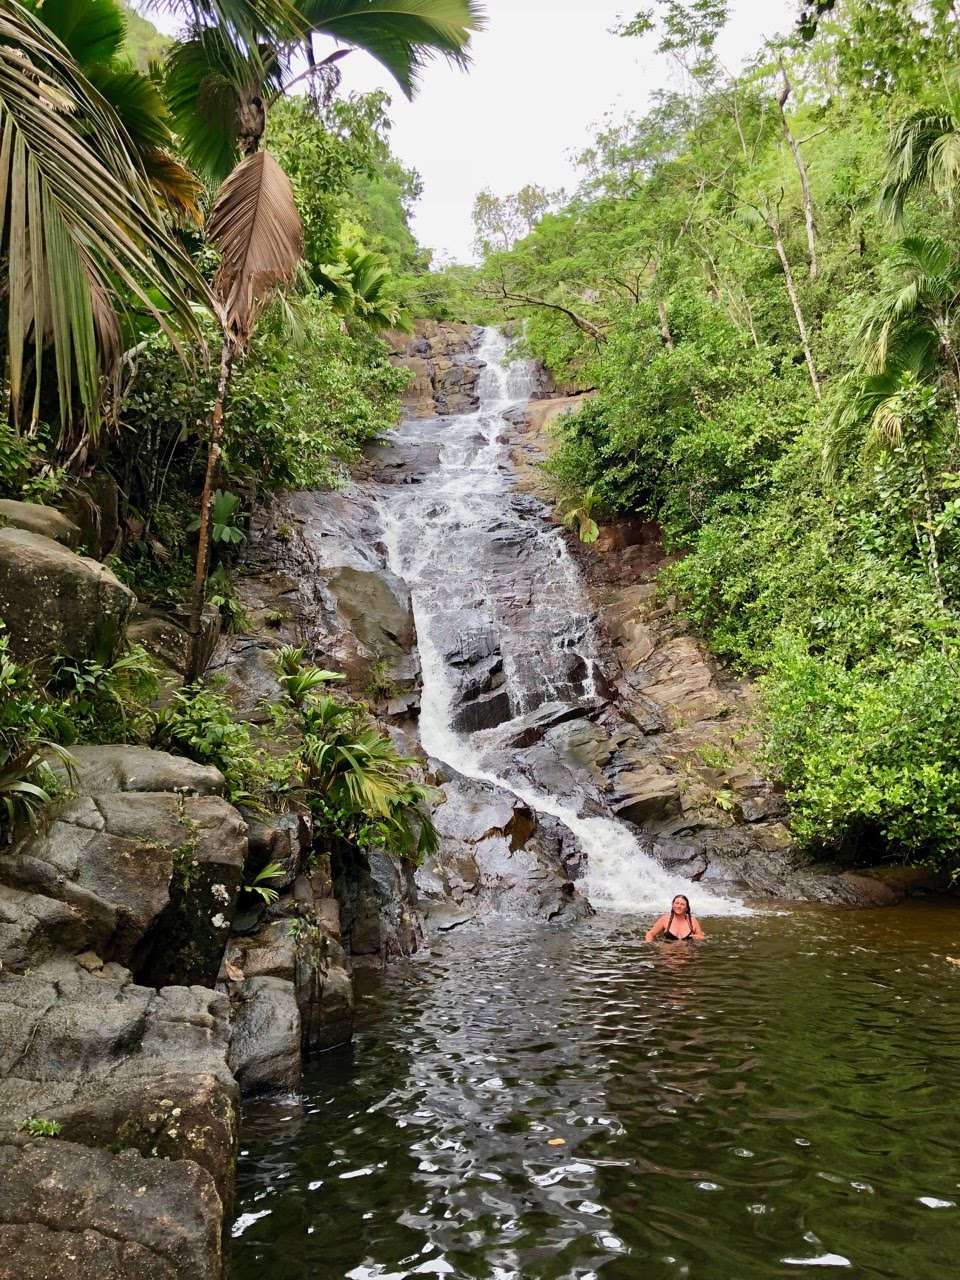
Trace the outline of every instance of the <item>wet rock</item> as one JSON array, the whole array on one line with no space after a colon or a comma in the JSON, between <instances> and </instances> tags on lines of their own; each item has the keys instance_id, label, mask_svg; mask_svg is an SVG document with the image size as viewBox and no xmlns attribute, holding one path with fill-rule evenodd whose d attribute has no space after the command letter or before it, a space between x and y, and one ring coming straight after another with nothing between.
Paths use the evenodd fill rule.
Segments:
<instances>
[{"instance_id":1,"label":"wet rock","mask_svg":"<svg viewBox=\"0 0 960 1280\"><path fill-rule=\"evenodd\" d=\"M48 538L72 550L76 550L81 540L81 531L77 524L55 508L8 499L0 499L0 527L9 526Z\"/></svg>"},{"instance_id":2,"label":"wet rock","mask_svg":"<svg viewBox=\"0 0 960 1280\"><path fill-rule=\"evenodd\" d=\"M192 1160L169 1162L146 1159L130 1149L115 1155L60 1139L19 1140L0 1144L0 1280L131 1280L218 1280L224 1271L221 1238L222 1207L211 1175Z\"/></svg>"},{"instance_id":3,"label":"wet rock","mask_svg":"<svg viewBox=\"0 0 960 1280\"><path fill-rule=\"evenodd\" d=\"M489 784L477 782L454 774L442 788L445 799L433 817L441 837L439 853L429 857L414 875L430 928L451 927L451 919L484 919L493 917L555 919L575 919L591 913L589 906L570 882L564 864L571 857L553 824L540 821L535 813L511 794Z\"/></svg>"},{"instance_id":4,"label":"wet rock","mask_svg":"<svg viewBox=\"0 0 960 1280\"><path fill-rule=\"evenodd\" d=\"M282 1089L295 1089L299 1086L301 1069L301 1018L293 982L278 976L251 976L242 982L236 997L233 1034L229 1054L229 1064L244 1095Z\"/></svg>"},{"instance_id":5,"label":"wet rock","mask_svg":"<svg viewBox=\"0 0 960 1280\"><path fill-rule=\"evenodd\" d=\"M77 554L50 538L18 528L0 528L0 617L18 622L7 633L12 654L18 662L47 662L55 655L81 660L110 661L117 649L136 597L110 571L93 559Z\"/></svg>"},{"instance_id":6,"label":"wet rock","mask_svg":"<svg viewBox=\"0 0 960 1280\"><path fill-rule=\"evenodd\" d=\"M538 709L524 717L514 720L519 729L504 743L507 747L515 749L525 749L543 740L548 730L572 720L588 717L594 709L586 705L573 705L554 702L541 705Z\"/></svg>"},{"instance_id":7,"label":"wet rock","mask_svg":"<svg viewBox=\"0 0 960 1280\"><path fill-rule=\"evenodd\" d=\"M676 776L667 772L652 760L647 766L641 769L624 770L617 773L613 792L610 798L610 806L617 816L641 826L653 820L665 817L678 807L681 791L679 781Z\"/></svg>"},{"instance_id":8,"label":"wet rock","mask_svg":"<svg viewBox=\"0 0 960 1280\"><path fill-rule=\"evenodd\" d=\"M338 608L358 639L379 659L409 651L415 642L416 635L409 589L403 581L388 570L359 570L346 566L329 578L327 584L336 601Z\"/></svg>"},{"instance_id":9,"label":"wet rock","mask_svg":"<svg viewBox=\"0 0 960 1280\"><path fill-rule=\"evenodd\" d=\"M473 390L479 370L469 353L478 339L479 329L463 324L417 319L412 335L390 330L381 335L391 350L391 363L409 370L412 378L402 397L405 416L413 418L431 418L438 414L462 413L471 411L478 402Z\"/></svg>"},{"instance_id":10,"label":"wet rock","mask_svg":"<svg viewBox=\"0 0 960 1280\"><path fill-rule=\"evenodd\" d=\"M310 813L304 807L275 815L258 812L244 812L248 830L249 864L251 877L269 864L275 864L281 868L281 874L269 880L270 887L279 892L293 884L300 869L301 861L311 848L313 835L313 825Z\"/></svg>"},{"instance_id":11,"label":"wet rock","mask_svg":"<svg viewBox=\"0 0 960 1280\"><path fill-rule=\"evenodd\" d=\"M186 673L189 636L189 621L188 616L163 612L138 604L133 611L127 630L127 639L132 643L142 644L153 658L171 673L182 676ZM200 651L199 661L203 667L212 653L220 636L221 624L220 613L216 606L207 604L204 608L201 618Z\"/></svg>"}]
</instances>

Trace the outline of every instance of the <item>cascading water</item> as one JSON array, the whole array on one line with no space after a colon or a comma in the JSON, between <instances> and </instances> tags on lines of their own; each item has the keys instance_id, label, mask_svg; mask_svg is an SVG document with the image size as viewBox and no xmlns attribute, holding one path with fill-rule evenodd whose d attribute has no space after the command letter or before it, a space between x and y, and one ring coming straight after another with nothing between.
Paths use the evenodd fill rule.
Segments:
<instances>
[{"instance_id":1,"label":"cascading water","mask_svg":"<svg viewBox=\"0 0 960 1280\"><path fill-rule=\"evenodd\" d=\"M430 485L384 491L381 510L390 566L411 588L423 674L420 735L425 751L462 774L507 789L536 811L555 816L573 832L589 856L585 888L593 904L617 910L648 910L668 902L677 884L641 847L628 826L612 817L582 816L563 798L534 785L511 765L512 752L505 746L517 732L517 719L549 703L582 705L594 698L593 673L597 647L588 598L560 528L543 521L531 500L513 491L508 481L509 462L502 439L507 409L530 398L534 372L528 361L505 362L507 339L497 331L486 328L477 356L484 365L477 383L478 410L437 422L406 424L406 430L435 431L440 448L440 464ZM467 734L455 730L454 678L438 637L454 622L468 629L478 623L496 634L502 656L511 719L495 728ZM742 913L742 905L697 891L697 910L703 915Z\"/></svg>"}]
</instances>

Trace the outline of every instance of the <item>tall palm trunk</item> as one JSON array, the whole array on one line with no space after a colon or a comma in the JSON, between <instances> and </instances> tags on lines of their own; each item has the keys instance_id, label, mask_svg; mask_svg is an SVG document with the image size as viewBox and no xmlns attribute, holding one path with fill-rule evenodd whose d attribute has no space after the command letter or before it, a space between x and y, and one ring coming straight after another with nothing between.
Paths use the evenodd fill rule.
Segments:
<instances>
[{"instance_id":1,"label":"tall palm trunk","mask_svg":"<svg viewBox=\"0 0 960 1280\"><path fill-rule=\"evenodd\" d=\"M205 479L201 503L199 535L189 633L187 671L187 683L197 680L201 674L202 658L201 630L207 577L211 558L211 514L222 452L222 443L225 408L238 341L228 330L224 333L216 398L210 420L210 434Z\"/></svg>"}]
</instances>

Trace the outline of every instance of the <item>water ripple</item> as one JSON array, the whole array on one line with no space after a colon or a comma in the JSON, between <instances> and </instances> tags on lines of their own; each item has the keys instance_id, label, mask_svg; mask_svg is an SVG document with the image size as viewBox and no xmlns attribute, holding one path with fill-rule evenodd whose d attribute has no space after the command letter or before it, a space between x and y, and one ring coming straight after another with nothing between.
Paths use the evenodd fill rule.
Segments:
<instances>
[{"instance_id":1,"label":"water ripple","mask_svg":"<svg viewBox=\"0 0 960 1280\"><path fill-rule=\"evenodd\" d=\"M953 1276L960 1239L960 1124L952 1104L960 1065L960 976L943 961L943 938L955 932L956 912L944 906L858 914L817 911L716 922L702 948L645 946L624 919L598 920L574 931L526 930L469 938L453 936L423 959L395 967L363 1002L355 1046L316 1060L301 1099L267 1100L246 1109L233 1246L235 1278L390 1280L422 1275L530 1280L650 1280L688 1276L700 1280L762 1280L841 1267L860 1279L921 1280Z\"/></svg>"}]
</instances>

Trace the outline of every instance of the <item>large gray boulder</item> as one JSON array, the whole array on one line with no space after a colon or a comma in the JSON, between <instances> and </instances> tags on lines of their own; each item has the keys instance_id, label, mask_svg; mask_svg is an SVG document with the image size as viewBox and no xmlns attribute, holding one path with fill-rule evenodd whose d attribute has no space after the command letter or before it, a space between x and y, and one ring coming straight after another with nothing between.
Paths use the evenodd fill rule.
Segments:
<instances>
[{"instance_id":1,"label":"large gray boulder","mask_svg":"<svg viewBox=\"0 0 960 1280\"><path fill-rule=\"evenodd\" d=\"M23 975L2 973L0 983L0 1141L10 1141L26 1118L33 1116L60 1122L63 1139L98 1146L136 1149L143 1154L196 1163L209 1172L225 1206L232 1197L237 1090L226 1060L230 1031L228 1002L223 995L200 988L170 987L160 991L134 984L128 971L88 953L77 959L52 960Z\"/></svg>"},{"instance_id":2,"label":"large gray boulder","mask_svg":"<svg viewBox=\"0 0 960 1280\"><path fill-rule=\"evenodd\" d=\"M301 1069L301 1020L294 983L281 977L261 975L248 978L239 987L234 1008L234 1027L229 1056L230 1066L245 1095L281 1089L295 1089L299 1086Z\"/></svg>"},{"instance_id":3,"label":"large gray boulder","mask_svg":"<svg viewBox=\"0 0 960 1280\"><path fill-rule=\"evenodd\" d=\"M172 1163L146 1158L129 1149L115 1154L62 1140L42 1139L26 1142L22 1137L0 1144L0 1280L168 1280L218 1280L224 1269L220 1227L223 1212L212 1177L198 1164L185 1160Z\"/></svg>"},{"instance_id":4,"label":"large gray boulder","mask_svg":"<svg viewBox=\"0 0 960 1280\"><path fill-rule=\"evenodd\" d=\"M10 526L49 538L74 551L81 544L81 529L63 513L51 507L9 499L0 499L0 526Z\"/></svg>"},{"instance_id":5,"label":"large gray boulder","mask_svg":"<svg viewBox=\"0 0 960 1280\"><path fill-rule=\"evenodd\" d=\"M47 663L55 654L78 660L109 661L115 654L135 598L110 570L91 558L78 555L51 538L19 528L0 528L0 617L8 622L10 650L18 661Z\"/></svg>"},{"instance_id":6,"label":"large gray boulder","mask_svg":"<svg viewBox=\"0 0 960 1280\"><path fill-rule=\"evenodd\" d=\"M158 986L173 982L214 984L227 939L247 854L246 824L235 809L218 794L226 785L218 770L144 747L77 747L76 796L54 803L43 831L24 837L0 859L0 961L17 968L31 964L69 943L74 951L89 949L134 969L139 978Z\"/></svg>"},{"instance_id":7,"label":"large gray boulder","mask_svg":"<svg viewBox=\"0 0 960 1280\"><path fill-rule=\"evenodd\" d=\"M432 816L440 836L440 848L416 871L416 884L428 925L443 930L464 923L498 917L567 921L591 915L593 911L567 875L566 864L578 857L568 833L566 843L558 825L544 820L511 794L491 784L453 775L442 787L444 799Z\"/></svg>"}]
</instances>

